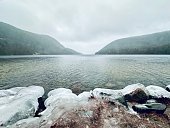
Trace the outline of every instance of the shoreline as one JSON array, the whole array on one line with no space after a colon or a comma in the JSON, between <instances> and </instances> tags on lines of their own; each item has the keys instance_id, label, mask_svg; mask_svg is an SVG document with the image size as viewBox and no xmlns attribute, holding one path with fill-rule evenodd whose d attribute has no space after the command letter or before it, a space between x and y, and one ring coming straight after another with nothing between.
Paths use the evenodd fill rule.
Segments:
<instances>
[{"instance_id":1,"label":"shoreline","mask_svg":"<svg viewBox=\"0 0 170 128\"><path fill-rule=\"evenodd\" d=\"M0 114L5 115L0 117L0 127L25 128L23 127L37 128L42 124L41 120L45 120L45 123L43 123L43 127L59 128L62 124L62 128L73 125L83 128L86 127L90 128L95 127L101 127L107 128L110 124L118 127L123 126L121 122L123 122L127 125L136 125L133 121L128 118L129 116L137 122L141 123L147 127L153 125L157 128L159 125L163 125L164 122L166 126L170 126L170 122L168 121L170 118L170 92L161 87L151 85L148 87L138 83L138 84L129 85L124 88L120 90L116 90L100 88L96 88L88 92L84 92L77 95L73 93L70 89L62 88L58 88L53 90L48 93L48 97L44 101L39 97L43 97L44 93L44 89L40 86L18 87L13 88L5 90L0 90ZM84 124L79 123L84 120L87 122ZM157 122L154 121L153 118L160 120ZM146 108L147 104L151 106L150 108ZM123 120L123 117L126 117L126 120ZM170 89L168 85L166 89ZM110 114L115 116L109 116ZM113 123L116 119L116 121L113 125ZM146 120L149 119L149 122ZM157 106L155 109L155 105ZM162 107L166 106L166 108Z\"/></svg>"}]
</instances>

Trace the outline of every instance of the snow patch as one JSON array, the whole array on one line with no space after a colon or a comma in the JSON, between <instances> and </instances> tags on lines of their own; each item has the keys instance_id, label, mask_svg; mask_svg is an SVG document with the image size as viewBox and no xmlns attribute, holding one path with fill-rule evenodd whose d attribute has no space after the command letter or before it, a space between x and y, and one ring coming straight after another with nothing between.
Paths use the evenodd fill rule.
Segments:
<instances>
[{"instance_id":1,"label":"snow patch","mask_svg":"<svg viewBox=\"0 0 170 128\"><path fill-rule=\"evenodd\" d=\"M33 116L38 107L38 102L37 100L38 98L43 96L44 92L44 91L43 87L35 86L29 86L31 87L27 87L21 88L19 87L6 90L1 90L1 94L3 94L3 97L0 97L0 124L1 126L5 126L10 125L22 119L29 118L27 117Z\"/></svg>"},{"instance_id":2,"label":"snow patch","mask_svg":"<svg viewBox=\"0 0 170 128\"><path fill-rule=\"evenodd\" d=\"M133 92L138 89L140 89L144 91L148 96L149 94L149 93L145 86L143 84L137 83L138 84L134 84L126 86L125 88L121 90L123 94L124 95L129 94Z\"/></svg>"},{"instance_id":3,"label":"snow patch","mask_svg":"<svg viewBox=\"0 0 170 128\"><path fill-rule=\"evenodd\" d=\"M104 99L102 98L108 97L112 99L117 99L123 96L122 92L120 91L122 90L117 90L105 89L101 88L97 88L93 90L93 94L95 98Z\"/></svg>"},{"instance_id":4,"label":"snow patch","mask_svg":"<svg viewBox=\"0 0 170 128\"><path fill-rule=\"evenodd\" d=\"M147 86L146 88L149 92L149 95L154 98L170 98L170 92L169 92L163 88L158 86L150 85L151 86Z\"/></svg>"}]
</instances>

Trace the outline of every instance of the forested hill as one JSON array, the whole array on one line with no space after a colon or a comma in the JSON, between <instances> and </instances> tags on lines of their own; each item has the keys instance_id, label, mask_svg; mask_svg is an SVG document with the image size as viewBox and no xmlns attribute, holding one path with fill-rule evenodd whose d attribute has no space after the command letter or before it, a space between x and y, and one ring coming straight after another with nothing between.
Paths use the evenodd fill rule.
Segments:
<instances>
[{"instance_id":1,"label":"forested hill","mask_svg":"<svg viewBox=\"0 0 170 128\"><path fill-rule=\"evenodd\" d=\"M0 23L0 55L29 55L38 54L47 55L51 55L74 54L79 54L79 53L71 49L66 48L53 38L47 35L43 35L37 34L22 30L5 23L1 22Z\"/></svg>"},{"instance_id":2,"label":"forested hill","mask_svg":"<svg viewBox=\"0 0 170 128\"><path fill-rule=\"evenodd\" d=\"M97 52L95 53L98 54L170 54L170 31L165 31L163 32L162 32L151 34L139 36L132 37L120 39L114 41L109 44Z\"/></svg>"}]
</instances>

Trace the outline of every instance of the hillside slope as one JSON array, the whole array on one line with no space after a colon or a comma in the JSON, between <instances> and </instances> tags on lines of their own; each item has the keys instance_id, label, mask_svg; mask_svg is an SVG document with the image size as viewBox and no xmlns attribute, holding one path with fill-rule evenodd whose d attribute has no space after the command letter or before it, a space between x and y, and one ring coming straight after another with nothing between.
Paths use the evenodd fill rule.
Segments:
<instances>
[{"instance_id":1,"label":"hillside slope","mask_svg":"<svg viewBox=\"0 0 170 128\"><path fill-rule=\"evenodd\" d=\"M48 55L52 54L56 55L60 54L79 54L79 53L71 49L66 48L53 38L47 35L42 35L29 32L22 30L5 23L1 22L0 23L0 55L28 55L37 54Z\"/></svg>"},{"instance_id":2,"label":"hillside slope","mask_svg":"<svg viewBox=\"0 0 170 128\"><path fill-rule=\"evenodd\" d=\"M170 54L170 31L164 31L166 32L162 32L146 35L138 36L126 38L116 40L112 42L97 52L95 53L98 54Z\"/></svg>"}]
</instances>

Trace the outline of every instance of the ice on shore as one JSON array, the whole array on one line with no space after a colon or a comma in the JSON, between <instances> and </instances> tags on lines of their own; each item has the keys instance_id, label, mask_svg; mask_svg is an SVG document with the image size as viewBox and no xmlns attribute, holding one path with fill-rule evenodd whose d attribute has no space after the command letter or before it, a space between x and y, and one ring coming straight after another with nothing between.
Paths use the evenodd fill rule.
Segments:
<instances>
[{"instance_id":1,"label":"ice on shore","mask_svg":"<svg viewBox=\"0 0 170 128\"><path fill-rule=\"evenodd\" d=\"M83 92L78 95L79 100L80 102L83 101L84 102L88 102L90 97L92 96L92 91L88 92Z\"/></svg>"},{"instance_id":2,"label":"ice on shore","mask_svg":"<svg viewBox=\"0 0 170 128\"><path fill-rule=\"evenodd\" d=\"M97 88L93 90L93 93L94 97L98 98L102 98L100 99L107 97L109 97L113 99L117 99L123 96L122 92L120 91L122 90L115 90L109 89Z\"/></svg>"},{"instance_id":3,"label":"ice on shore","mask_svg":"<svg viewBox=\"0 0 170 128\"><path fill-rule=\"evenodd\" d=\"M77 99L78 101L77 97L78 98L76 94L72 93L73 92L69 89L61 88L57 88L59 89L55 89L51 91L48 93L48 97L45 101L45 105L46 107L50 106L54 105L53 106L59 102L64 102L62 101L67 102L69 101L70 103L72 99L73 100Z\"/></svg>"},{"instance_id":4,"label":"ice on shore","mask_svg":"<svg viewBox=\"0 0 170 128\"><path fill-rule=\"evenodd\" d=\"M0 100L0 126L6 126L14 123L20 120L27 118L31 116L34 116L36 109L37 111L38 104L37 99L42 96L43 96L44 92L44 90L42 87L36 86L29 86L31 87L26 87L22 88L18 87L19 88L14 88L6 90L1 90L1 94L4 96L1 95ZM7 95L4 95L5 94Z\"/></svg>"},{"instance_id":5,"label":"ice on shore","mask_svg":"<svg viewBox=\"0 0 170 128\"><path fill-rule=\"evenodd\" d=\"M4 90L0 90L0 97L3 97L15 95L22 89L26 88L24 87L15 87L10 89Z\"/></svg>"},{"instance_id":6,"label":"ice on shore","mask_svg":"<svg viewBox=\"0 0 170 128\"><path fill-rule=\"evenodd\" d=\"M5 126L9 125L9 128L19 128L17 127L23 128L32 127L37 128L41 126L43 128L50 127L64 114L82 107L82 106L86 106L88 104L92 104L94 103L90 101L91 97L95 101L99 101L103 99L109 100L113 100L113 101L118 99L119 103L123 103L127 101L122 100L125 96L126 95L130 94L131 96L137 90L141 90L149 96L149 95L153 97L160 98L164 97L166 98L170 98L170 92L169 92L164 89L160 87L151 85L151 86L146 87L143 85L138 83L138 84L129 85L127 86L123 89L119 90L105 89L101 88L97 88L92 91L80 93L78 96L71 91L70 89L62 88L58 88L53 90L48 93L48 98L46 99L44 105L45 103L46 109L42 112L40 113L41 117L38 118L32 117L36 110L38 106L38 104L37 99L43 95L45 90L41 87L35 86L26 87L22 88L14 88L7 90L1 90L0 92L3 92L0 98L0 115L4 115L5 116L0 116L0 124L2 124ZM136 114L133 110L132 110L130 105L128 105L129 108L129 112L127 108L127 113ZM138 96L139 92L137 92ZM125 105L126 107L126 104L122 104Z\"/></svg>"},{"instance_id":7,"label":"ice on shore","mask_svg":"<svg viewBox=\"0 0 170 128\"><path fill-rule=\"evenodd\" d=\"M63 93L68 94L66 93L71 93L73 92L69 89L63 88L59 88L52 90L48 93L48 97L52 96Z\"/></svg>"},{"instance_id":8,"label":"ice on shore","mask_svg":"<svg viewBox=\"0 0 170 128\"><path fill-rule=\"evenodd\" d=\"M150 85L151 86L147 86L146 88L149 92L149 95L153 98L166 98L170 99L170 92L169 92L163 88L158 86Z\"/></svg>"}]
</instances>

